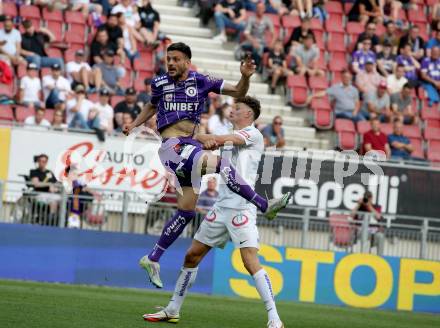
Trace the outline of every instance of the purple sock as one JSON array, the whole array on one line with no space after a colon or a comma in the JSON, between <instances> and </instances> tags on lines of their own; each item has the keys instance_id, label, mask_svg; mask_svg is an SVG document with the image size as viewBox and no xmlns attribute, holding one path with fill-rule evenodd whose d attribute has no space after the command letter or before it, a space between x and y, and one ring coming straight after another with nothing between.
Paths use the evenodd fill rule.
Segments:
<instances>
[{"instance_id":1,"label":"purple sock","mask_svg":"<svg viewBox=\"0 0 440 328\"><path fill-rule=\"evenodd\" d=\"M188 211L177 209L177 210L173 217L168 221L164 227L161 235L158 241L153 248L148 257L151 261L158 262L165 251L179 236L183 231L186 226L195 216L195 211Z\"/></svg>"},{"instance_id":2,"label":"purple sock","mask_svg":"<svg viewBox=\"0 0 440 328\"><path fill-rule=\"evenodd\" d=\"M219 173L229 189L235 193L239 195L253 204L263 213L267 210L268 204L266 199L262 197L254 191L252 187L248 185L245 181L238 173L227 158L223 158L218 162L216 173Z\"/></svg>"}]
</instances>

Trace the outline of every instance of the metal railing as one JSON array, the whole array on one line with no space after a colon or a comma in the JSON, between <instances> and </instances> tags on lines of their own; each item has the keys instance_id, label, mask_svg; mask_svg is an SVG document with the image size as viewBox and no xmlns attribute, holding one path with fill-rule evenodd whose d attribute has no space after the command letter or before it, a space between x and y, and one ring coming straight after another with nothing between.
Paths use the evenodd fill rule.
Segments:
<instances>
[{"instance_id":1,"label":"metal railing","mask_svg":"<svg viewBox=\"0 0 440 328\"><path fill-rule=\"evenodd\" d=\"M384 215L385 220L376 223L371 213L359 213L354 220L348 211L333 209L322 209L307 207L289 206L289 211L284 211L272 222L259 215L257 220L261 242L271 245L337 251L372 253L380 255L440 260L440 219L397 215ZM48 225L61 227L136 233L154 235L160 235L163 227L175 210L175 202L166 203L162 202L146 203L133 192L110 190L100 190L101 198L81 196L75 199L80 202L80 209L73 210L73 197L60 188L61 192L54 197L50 197L31 191L24 182L0 181L0 196L3 195L0 205L0 222ZM184 230L183 237L192 237L203 219L203 213L198 213L196 219ZM172 199L173 195L165 195Z\"/></svg>"}]
</instances>

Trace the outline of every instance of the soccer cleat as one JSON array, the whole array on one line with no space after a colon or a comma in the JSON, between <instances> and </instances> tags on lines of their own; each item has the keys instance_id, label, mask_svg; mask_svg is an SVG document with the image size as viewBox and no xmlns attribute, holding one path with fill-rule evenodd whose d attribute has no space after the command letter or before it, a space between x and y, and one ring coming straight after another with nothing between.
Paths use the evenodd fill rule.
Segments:
<instances>
[{"instance_id":1,"label":"soccer cleat","mask_svg":"<svg viewBox=\"0 0 440 328\"><path fill-rule=\"evenodd\" d=\"M280 198L275 198L268 200L268 207L264 215L268 220L273 220L277 216L278 212L286 207L292 195L291 192L287 192Z\"/></svg>"},{"instance_id":2,"label":"soccer cleat","mask_svg":"<svg viewBox=\"0 0 440 328\"><path fill-rule=\"evenodd\" d=\"M270 320L267 325L267 328L284 328L284 324L281 321L277 320L279 321L274 320Z\"/></svg>"},{"instance_id":3,"label":"soccer cleat","mask_svg":"<svg viewBox=\"0 0 440 328\"><path fill-rule=\"evenodd\" d=\"M150 280L152 284L158 288L163 288L163 284L160 278L160 264L156 262L151 261L146 254L145 256L140 259L139 264L147 273Z\"/></svg>"},{"instance_id":4,"label":"soccer cleat","mask_svg":"<svg viewBox=\"0 0 440 328\"><path fill-rule=\"evenodd\" d=\"M165 322L178 324L180 317L177 313L177 315L173 315L166 312L166 309L163 309L158 312L150 314L144 314L143 317L145 321L154 322Z\"/></svg>"}]
</instances>

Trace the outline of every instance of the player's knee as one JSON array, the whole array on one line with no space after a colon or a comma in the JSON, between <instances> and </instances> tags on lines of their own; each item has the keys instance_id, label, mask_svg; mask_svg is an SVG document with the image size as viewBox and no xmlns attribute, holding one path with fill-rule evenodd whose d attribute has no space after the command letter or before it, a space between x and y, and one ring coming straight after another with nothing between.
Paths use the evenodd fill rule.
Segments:
<instances>
[{"instance_id":1,"label":"player's knee","mask_svg":"<svg viewBox=\"0 0 440 328\"><path fill-rule=\"evenodd\" d=\"M197 252L193 250L190 249L187 253L185 257L185 261L184 266L190 268L192 268L197 267L200 261L202 256Z\"/></svg>"}]
</instances>

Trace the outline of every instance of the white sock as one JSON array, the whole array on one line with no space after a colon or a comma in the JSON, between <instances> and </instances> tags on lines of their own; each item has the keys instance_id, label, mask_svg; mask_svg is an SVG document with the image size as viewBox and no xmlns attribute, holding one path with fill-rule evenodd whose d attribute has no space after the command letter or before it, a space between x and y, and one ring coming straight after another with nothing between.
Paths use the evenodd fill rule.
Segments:
<instances>
[{"instance_id":1,"label":"white sock","mask_svg":"<svg viewBox=\"0 0 440 328\"><path fill-rule=\"evenodd\" d=\"M271 282L269 277L264 269L261 269L255 274L253 276L256 286L258 292L265 305L266 309L268 313L268 321L272 320L279 321L280 319L276 307L273 295Z\"/></svg>"},{"instance_id":2,"label":"white sock","mask_svg":"<svg viewBox=\"0 0 440 328\"><path fill-rule=\"evenodd\" d=\"M175 315L179 314L180 310L188 290L191 287L195 280L197 275L198 267L194 268L188 268L182 267L181 272L176 283L175 290L171 299L166 309L169 314Z\"/></svg>"}]
</instances>

